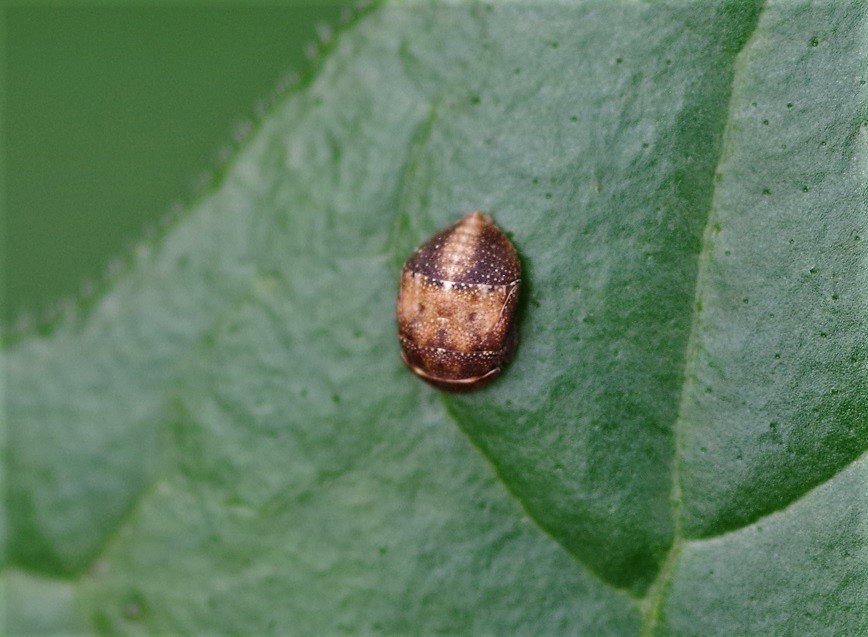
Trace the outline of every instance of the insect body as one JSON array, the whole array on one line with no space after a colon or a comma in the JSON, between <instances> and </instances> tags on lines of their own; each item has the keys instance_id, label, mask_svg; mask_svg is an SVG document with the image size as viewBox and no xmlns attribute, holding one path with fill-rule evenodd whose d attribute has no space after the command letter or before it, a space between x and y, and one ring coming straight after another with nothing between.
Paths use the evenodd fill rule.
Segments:
<instances>
[{"instance_id":1,"label":"insect body","mask_svg":"<svg viewBox=\"0 0 868 637\"><path fill-rule=\"evenodd\" d=\"M417 249L402 269L397 306L397 316L403 360L412 371L428 382L442 389L455 392L475 390L491 382L511 358L517 343L514 319L520 291L520 265L514 246L488 215L473 211L453 225L438 233Z\"/></svg>"}]
</instances>

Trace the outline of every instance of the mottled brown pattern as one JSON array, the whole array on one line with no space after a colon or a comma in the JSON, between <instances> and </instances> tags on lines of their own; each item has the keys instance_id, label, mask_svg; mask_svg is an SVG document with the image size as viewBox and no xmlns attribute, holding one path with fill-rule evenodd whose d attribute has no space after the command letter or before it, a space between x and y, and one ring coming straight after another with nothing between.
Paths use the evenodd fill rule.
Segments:
<instances>
[{"instance_id":1,"label":"mottled brown pattern","mask_svg":"<svg viewBox=\"0 0 868 637\"><path fill-rule=\"evenodd\" d=\"M485 385L498 375L502 366L511 358L516 342L514 319L520 287L520 267L517 255L511 243L489 216L475 212L466 215L457 223L436 234L418 249L403 267L399 291L397 313L403 360L416 374L438 387L452 391L468 391Z\"/></svg>"}]
</instances>

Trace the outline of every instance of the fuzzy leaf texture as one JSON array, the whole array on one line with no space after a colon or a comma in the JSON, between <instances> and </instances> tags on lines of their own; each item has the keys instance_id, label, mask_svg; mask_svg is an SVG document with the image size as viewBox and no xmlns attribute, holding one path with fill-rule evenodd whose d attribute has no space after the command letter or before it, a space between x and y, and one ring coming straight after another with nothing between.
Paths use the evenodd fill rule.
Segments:
<instances>
[{"instance_id":1,"label":"fuzzy leaf texture","mask_svg":"<svg viewBox=\"0 0 868 637\"><path fill-rule=\"evenodd\" d=\"M855 635L868 633L868 16L865 4L840 0L641 3L624 0L483 2L459 1L379 5L342 32L311 81L278 102L218 180L159 240L141 246L128 270L81 314L6 346L6 625L8 634L485 635ZM511 236L523 260L524 288L518 356L493 385L473 395L443 396L402 368L393 311L399 268L415 246L468 210L488 211Z\"/></svg>"}]
</instances>

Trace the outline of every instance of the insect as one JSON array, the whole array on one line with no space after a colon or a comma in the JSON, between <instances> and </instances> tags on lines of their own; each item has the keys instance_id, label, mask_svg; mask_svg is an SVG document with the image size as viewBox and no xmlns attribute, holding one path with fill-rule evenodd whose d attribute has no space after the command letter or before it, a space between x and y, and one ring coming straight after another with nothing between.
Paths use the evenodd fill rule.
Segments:
<instances>
[{"instance_id":1,"label":"insect","mask_svg":"<svg viewBox=\"0 0 868 637\"><path fill-rule=\"evenodd\" d=\"M403 361L413 372L432 385L451 392L464 392L481 388L498 376L503 366L511 359L517 344L515 316L519 298L521 272L518 256L511 242L488 215L477 211L465 215L455 224L435 234L415 251L402 268L397 305L397 319Z\"/></svg>"}]
</instances>

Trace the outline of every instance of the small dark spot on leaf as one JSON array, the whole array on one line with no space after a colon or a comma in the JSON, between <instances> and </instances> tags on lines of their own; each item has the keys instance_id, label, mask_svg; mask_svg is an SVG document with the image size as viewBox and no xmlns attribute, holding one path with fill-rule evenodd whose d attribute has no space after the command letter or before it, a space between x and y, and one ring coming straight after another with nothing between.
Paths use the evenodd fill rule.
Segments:
<instances>
[{"instance_id":1,"label":"small dark spot on leaf","mask_svg":"<svg viewBox=\"0 0 868 637\"><path fill-rule=\"evenodd\" d=\"M616 64L621 64L623 62L622 58L619 57L615 59Z\"/></svg>"},{"instance_id":2,"label":"small dark spot on leaf","mask_svg":"<svg viewBox=\"0 0 868 637\"><path fill-rule=\"evenodd\" d=\"M476 105L477 105L481 102L481 98L478 96L472 96L470 99L471 104Z\"/></svg>"},{"instance_id":3,"label":"small dark spot on leaf","mask_svg":"<svg viewBox=\"0 0 868 637\"><path fill-rule=\"evenodd\" d=\"M826 338L828 337L828 333L824 331L822 331L818 334L820 334L821 338Z\"/></svg>"},{"instance_id":4,"label":"small dark spot on leaf","mask_svg":"<svg viewBox=\"0 0 868 637\"><path fill-rule=\"evenodd\" d=\"M706 394L710 394L713 393L712 387L708 386L706 386L704 391L705 391Z\"/></svg>"},{"instance_id":5,"label":"small dark spot on leaf","mask_svg":"<svg viewBox=\"0 0 868 637\"><path fill-rule=\"evenodd\" d=\"M665 62L666 65L670 65L672 64L672 60L670 59L666 59Z\"/></svg>"},{"instance_id":6,"label":"small dark spot on leaf","mask_svg":"<svg viewBox=\"0 0 868 637\"><path fill-rule=\"evenodd\" d=\"M778 360L779 359L781 358L781 354L780 353L776 353L775 355L774 353L774 359Z\"/></svg>"},{"instance_id":7,"label":"small dark spot on leaf","mask_svg":"<svg viewBox=\"0 0 868 637\"><path fill-rule=\"evenodd\" d=\"M334 392L331 396L331 400L336 404L340 403L341 401L339 394L335 393Z\"/></svg>"},{"instance_id":8,"label":"small dark spot on leaf","mask_svg":"<svg viewBox=\"0 0 868 637\"><path fill-rule=\"evenodd\" d=\"M730 256L731 252L730 250L725 250L724 253L725 256Z\"/></svg>"},{"instance_id":9,"label":"small dark spot on leaf","mask_svg":"<svg viewBox=\"0 0 868 637\"><path fill-rule=\"evenodd\" d=\"M817 47L820 41L818 37L816 36L815 36L811 38L809 42L811 47Z\"/></svg>"},{"instance_id":10,"label":"small dark spot on leaf","mask_svg":"<svg viewBox=\"0 0 868 637\"><path fill-rule=\"evenodd\" d=\"M552 41L554 42L551 42L551 46L553 49L557 49L559 45L560 44L556 41Z\"/></svg>"},{"instance_id":11,"label":"small dark spot on leaf","mask_svg":"<svg viewBox=\"0 0 868 637\"><path fill-rule=\"evenodd\" d=\"M793 108L794 104L791 102L789 103L787 103L786 107L789 109Z\"/></svg>"},{"instance_id":12,"label":"small dark spot on leaf","mask_svg":"<svg viewBox=\"0 0 868 637\"><path fill-rule=\"evenodd\" d=\"M722 228L721 228L720 224L716 223L713 226L713 232L717 233L721 232Z\"/></svg>"},{"instance_id":13,"label":"small dark spot on leaf","mask_svg":"<svg viewBox=\"0 0 868 637\"><path fill-rule=\"evenodd\" d=\"M643 142L642 144L642 148L645 149L646 149L650 146L649 145L647 142Z\"/></svg>"},{"instance_id":14,"label":"small dark spot on leaf","mask_svg":"<svg viewBox=\"0 0 868 637\"><path fill-rule=\"evenodd\" d=\"M578 117L576 116L571 116L570 119L571 122L576 122L578 121Z\"/></svg>"},{"instance_id":15,"label":"small dark spot on leaf","mask_svg":"<svg viewBox=\"0 0 868 637\"><path fill-rule=\"evenodd\" d=\"M839 295L837 294L832 294L831 299L834 301L839 299Z\"/></svg>"},{"instance_id":16,"label":"small dark spot on leaf","mask_svg":"<svg viewBox=\"0 0 868 637\"><path fill-rule=\"evenodd\" d=\"M809 272L812 274L816 274L818 271L819 270L815 267L811 268L810 267Z\"/></svg>"},{"instance_id":17,"label":"small dark spot on leaf","mask_svg":"<svg viewBox=\"0 0 868 637\"><path fill-rule=\"evenodd\" d=\"M756 107L757 106L757 102L752 102L751 105L752 107Z\"/></svg>"},{"instance_id":18,"label":"small dark spot on leaf","mask_svg":"<svg viewBox=\"0 0 868 637\"><path fill-rule=\"evenodd\" d=\"M553 195L551 194L553 193L545 193L545 198L547 199L551 199Z\"/></svg>"},{"instance_id":19,"label":"small dark spot on leaf","mask_svg":"<svg viewBox=\"0 0 868 637\"><path fill-rule=\"evenodd\" d=\"M805 192L809 192L809 187L807 186L803 186L802 191Z\"/></svg>"},{"instance_id":20,"label":"small dark spot on leaf","mask_svg":"<svg viewBox=\"0 0 868 637\"><path fill-rule=\"evenodd\" d=\"M539 183L539 179L537 178L533 178L532 182L533 184L537 184Z\"/></svg>"},{"instance_id":21,"label":"small dark spot on leaf","mask_svg":"<svg viewBox=\"0 0 868 637\"><path fill-rule=\"evenodd\" d=\"M770 195L771 193L770 189L768 188L763 188L762 190L762 194L765 195Z\"/></svg>"},{"instance_id":22,"label":"small dark spot on leaf","mask_svg":"<svg viewBox=\"0 0 868 637\"><path fill-rule=\"evenodd\" d=\"M744 297L742 300L743 305L744 304L748 304L749 303L749 299L748 297Z\"/></svg>"},{"instance_id":23,"label":"small dark spot on leaf","mask_svg":"<svg viewBox=\"0 0 868 637\"><path fill-rule=\"evenodd\" d=\"M130 620L137 620L141 619L144 613L144 608L145 606L140 595L135 593L128 597L123 606L122 612L124 617Z\"/></svg>"},{"instance_id":24,"label":"small dark spot on leaf","mask_svg":"<svg viewBox=\"0 0 868 637\"><path fill-rule=\"evenodd\" d=\"M769 121L768 119L764 119L763 121L762 119L762 124L765 125L769 125Z\"/></svg>"}]
</instances>

